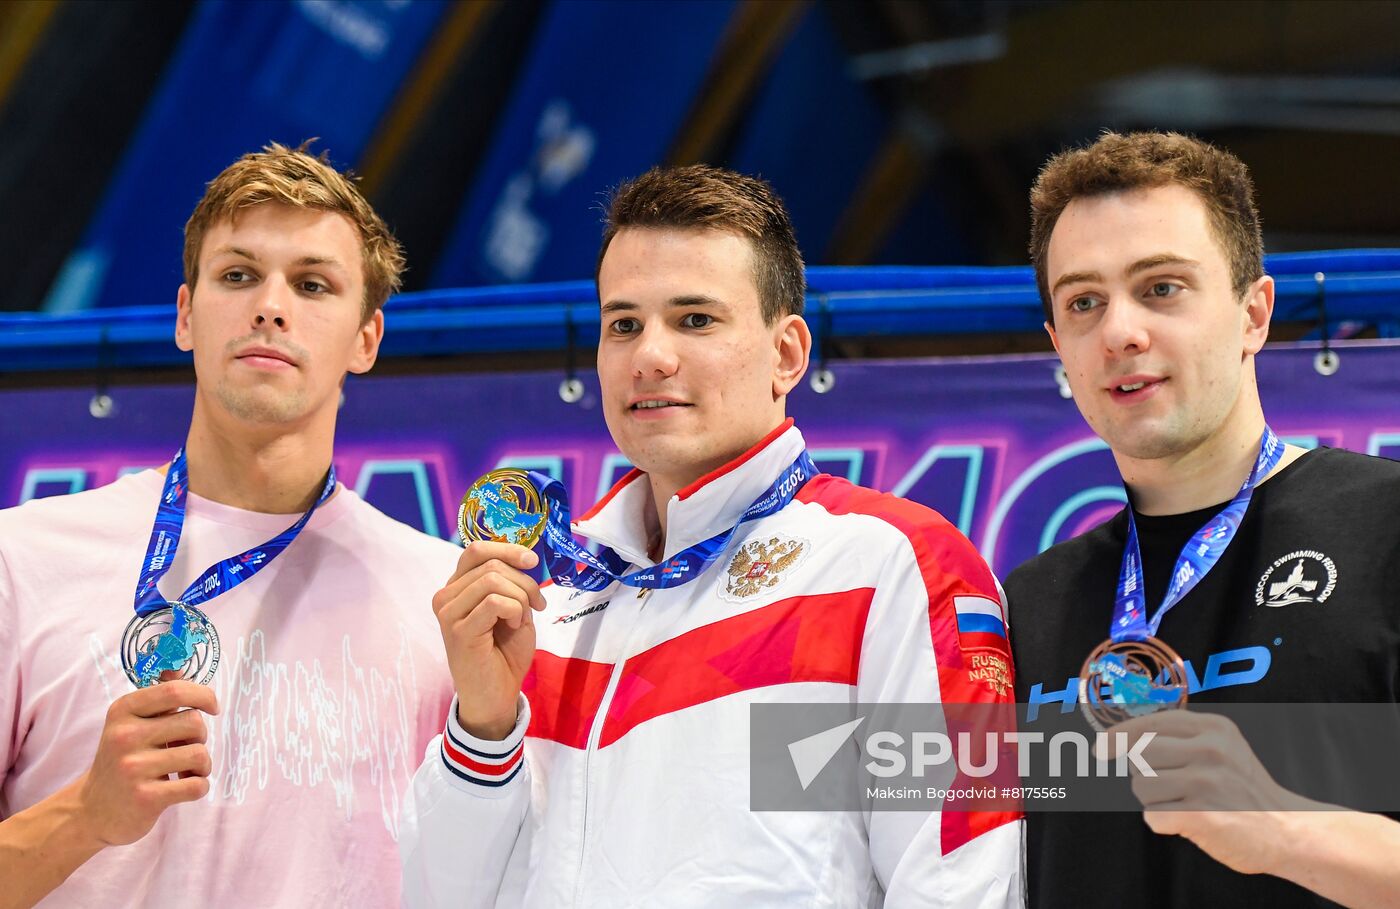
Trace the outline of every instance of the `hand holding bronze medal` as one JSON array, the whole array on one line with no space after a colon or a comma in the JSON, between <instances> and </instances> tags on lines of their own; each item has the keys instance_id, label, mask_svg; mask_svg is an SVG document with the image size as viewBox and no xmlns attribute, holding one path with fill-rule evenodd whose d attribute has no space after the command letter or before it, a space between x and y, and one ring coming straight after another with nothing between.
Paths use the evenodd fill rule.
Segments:
<instances>
[{"instance_id":1,"label":"hand holding bronze medal","mask_svg":"<svg viewBox=\"0 0 1400 909\"><path fill-rule=\"evenodd\" d=\"M1230 503L1193 535L1178 556L1164 600L1150 620L1146 614L1141 555L1132 507L1128 509L1128 530L1109 637L1088 656L1080 671L1079 698L1082 714L1099 732L1117 723L1164 709L1185 707L1189 686L1182 658L1156 635L1164 615L1193 589L1222 556L1240 526L1255 487L1281 460L1284 446L1270 428L1265 426L1254 468Z\"/></svg>"},{"instance_id":2,"label":"hand holding bronze medal","mask_svg":"<svg viewBox=\"0 0 1400 909\"><path fill-rule=\"evenodd\" d=\"M126 675L139 689L158 683L165 672L178 672L182 678L206 684L212 679L220 659L219 639L212 622L198 606L237 586L267 565L296 538L317 508L329 498L335 487L335 469L331 466L320 496L296 523L266 543L210 566L173 602L166 602L157 585L173 564L183 527L188 487L184 448L177 452L169 467L135 595L135 615L123 634L120 655Z\"/></svg>"}]
</instances>

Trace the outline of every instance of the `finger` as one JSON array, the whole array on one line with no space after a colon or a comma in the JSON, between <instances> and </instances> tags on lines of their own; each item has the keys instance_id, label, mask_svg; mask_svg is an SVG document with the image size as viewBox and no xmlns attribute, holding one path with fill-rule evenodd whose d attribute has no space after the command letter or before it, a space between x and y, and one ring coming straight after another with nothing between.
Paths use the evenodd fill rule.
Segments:
<instances>
[{"instance_id":1,"label":"finger","mask_svg":"<svg viewBox=\"0 0 1400 909\"><path fill-rule=\"evenodd\" d=\"M512 629L520 629L524 614L528 610L523 602L496 594L491 594L484 599L465 617L452 625L455 636L468 639L491 633L498 623L504 623Z\"/></svg>"},{"instance_id":2,"label":"finger","mask_svg":"<svg viewBox=\"0 0 1400 909\"><path fill-rule=\"evenodd\" d=\"M1093 755L1099 761L1127 760L1128 770L1140 773L1139 762L1145 763L1155 771L1170 770L1190 765L1196 750L1193 739L1176 739L1160 737L1154 730L1135 735L1120 733L1109 734L1105 740L1094 742Z\"/></svg>"},{"instance_id":3,"label":"finger","mask_svg":"<svg viewBox=\"0 0 1400 909\"><path fill-rule=\"evenodd\" d=\"M171 746L181 743L204 744L207 740L207 728L203 714L195 710L183 710L148 720L145 725L145 740L154 746Z\"/></svg>"},{"instance_id":4,"label":"finger","mask_svg":"<svg viewBox=\"0 0 1400 909\"><path fill-rule=\"evenodd\" d=\"M1187 819L1186 812L1178 808L1158 809L1145 811L1143 817L1146 824L1153 832L1162 835L1180 835Z\"/></svg>"},{"instance_id":5,"label":"finger","mask_svg":"<svg viewBox=\"0 0 1400 909\"><path fill-rule=\"evenodd\" d=\"M1130 783L1133 794L1145 808L1154 808L1182 801L1189 793L1187 784L1180 774L1164 774L1151 778L1138 775L1133 776Z\"/></svg>"},{"instance_id":6,"label":"finger","mask_svg":"<svg viewBox=\"0 0 1400 909\"><path fill-rule=\"evenodd\" d=\"M498 559L494 559L482 564L473 575L469 575L467 586L482 578L493 575L505 578L528 594L532 605L537 601L541 609L544 605L544 598L535 579L524 571L511 564Z\"/></svg>"},{"instance_id":7,"label":"finger","mask_svg":"<svg viewBox=\"0 0 1400 909\"><path fill-rule=\"evenodd\" d=\"M144 688L119 698L113 705L121 704L124 711L139 717L155 717L165 713L183 708L193 708L212 715L219 713L217 699L211 688L185 680L173 680Z\"/></svg>"},{"instance_id":8,"label":"finger","mask_svg":"<svg viewBox=\"0 0 1400 909\"><path fill-rule=\"evenodd\" d=\"M159 780L153 783L157 803L163 808L175 804L194 801L204 798L210 790L210 782L206 776L189 776L170 780Z\"/></svg>"},{"instance_id":9,"label":"finger","mask_svg":"<svg viewBox=\"0 0 1400 909\"><path fill-rule=\"evenodd\" d=\"M518 589L533 608L543 609L545 601L537 583L527 574L499 560L493 559L478 566L470 572L452 581L433 597L434 611L444 623L454 622L463 617L481 596L491 592L509 593L514 589ZM510 587L498 587L495 581L487 579L502 579L510 583ZM465 600L460 599L469 591L475 591ZM447 607L456 605L452 610Z\"/></svg>"},{"instance_id":10,"label":"finger","mask_svg":"<svg viewBox=\"0 0 1400 909\"><path fill-rule=\"evenodd\" d=\"M1106 732L1096 737L1092 750L1095 758L1101 761L1113 760L1131 753L1135 753L1145 758L1152 753L1165 741L1155 729L1142 729L1138 727L1122 728L1127 724L1120 724L1112 727Z\"/></svg>"},{"instance_id":11,"label":"finger","mask_svg":"<svg viewBox=\"0 0 1400 909\"><path fill-rule=\"evenodd\" d=\"M531 550L519 545L486 541L471 541L465 546L462 554L459 558L457 569L453 576L454 579L468 573L486 562L495 559L518 569L527 570L534 568L539 562L538 556Z\"/></svg>"},{"instance_id":12,"label":"finger","mask_svg":"<svg viewBox=\"0 0 1400 909\"><path fill-rule=\"evenodd\" d=\"M1201 734L1212 729L1221 728L1221 723L1232 726L1230 721L1217 715L1180 709L1181 710L1163 710L1144 716L1131 719L1108 728L1108 733L1121 732L1135 735L1152 730L1162 737L1172 737L1183 738Z\"/></svg>"},{"instance_id":13,"label":"finger","mask_svg":"<svg viewBox=\"0 0 1400 909\"><path fill-rule=\"evenodd\" d=\"M151 752L149 767L151 776L163 777L177 773L181 778L194 776L207 777L212 771L212 761L207 748L202 744L189 744L159 749Z\"/></svg>"},{"instance_id":14,"label":"finger","mask_svg":"<svg viewBox=\"0 0 1400 909\"><path fill-rule=\"evenodd\" d=\"M456 623L475 609L478 604L490 596L499 596L516 602L523 608L529 607L529 593L514 580L500 574L491 573L482 576L464 590L452 601L447 604L439 613L440 622L444 625L451 625Z\"/></svg>"}]
</instances>

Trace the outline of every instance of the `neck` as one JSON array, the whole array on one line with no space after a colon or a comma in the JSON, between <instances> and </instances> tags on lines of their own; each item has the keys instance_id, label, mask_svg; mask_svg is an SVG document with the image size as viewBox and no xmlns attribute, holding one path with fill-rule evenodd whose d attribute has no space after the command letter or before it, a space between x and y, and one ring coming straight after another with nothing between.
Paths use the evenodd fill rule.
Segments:
<instances>
[{"instance_id":1,"label":"neck","mask_svg":"<svg viewBox=\"0 0 1400 909\"><path fill-rule=\"evenodd\" d=\"M658 561L664 552L667 532L667 513L670 500L681 491L703 478L746 454L761 444L771 440L786 423L786 415L780 412L776 423L763 435L736 451L698 465L693 465L683 472L647 471L647 477L651 491L659 531L651 542L649 552Z\"/></svg>"},{"instance_id":2,"label":"neck","mask_svg":"<svg viewBox=\"0 0 1400 909\"><path fill-rule=\"evenodd\" d=\"M1258 453L1257 436L1251 441L1237 442L1208 454L1199 450L1167 458L1139 461L1116 456L1125 483L1131 492L1136 511L1144 515L1165 515L1182 514L1211 506L1232 498L1254 465Z\"/></svg>"},{"instance_id":3,"label":"neck","mask_svg":"<svg viewBox=\"0 0 1400 909\"><path fill-rule=\"evenodd\" d=\"M653 496L654 510L658 524L658 531L649 542L648 551L653 560L659 561L664 552L667 529L667 514L669 501L682 489L709 471L695 473L690 479L678 478L670 478L651 473L646 474Z\"/></svg>"},{"instance_id":4,"label":"neck","mask_svg":"<svg viewBox=\"0 0 1400 909\"><path fill-rule=\"evenodd\" d=\"M1265 424L1262 410L1255 399L1235 408L1225 419L1217 433L1189 450L1159 458L1137 459L1115 452L1114 456L1125 484L1131 492L1136 510L1142 515L1164 515L1183 514L1228 501L1238 492L1255 465Z\"/></svg>"},{"instance_id":5,"label":"neck","mask_svg":"<svg viewBox=\"0 0 1400 909\"><path fill-rule=\"evenodd\" d=\"M185 447L191 492L216 502L249 511L271 514L292 514L306 511L319 498L332 457L333 423L330 431L300 429L289 432L283 427L267 428L260 426L251 429L243 423L212 418L198 400Z\"/></svg>"}]
</instances>

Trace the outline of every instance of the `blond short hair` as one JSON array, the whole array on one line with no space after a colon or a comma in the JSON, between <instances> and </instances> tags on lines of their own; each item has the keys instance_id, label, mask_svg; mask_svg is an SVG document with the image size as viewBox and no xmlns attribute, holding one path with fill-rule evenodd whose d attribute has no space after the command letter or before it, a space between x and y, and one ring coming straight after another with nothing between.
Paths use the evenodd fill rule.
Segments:
<instances>
[{"instance_id":1,"label":"blond short hair","mask_svg":"<svg viewBox=\"0 0 1400 909\"><path fill-rule=\"evenodd\" d=\"M208 183L205 192L185 226L183 260L185 282L193 289L199 279L199 257L207 230L225 218L234 219L241 211L270 201L298 208L345 214L360 235L365 288L361 315L366 322L400 288L405 262L402 247L356 186L351 172L338 172L330 163L327 151L315 157L307 151L312 139L295 149L273 142L259 152L245 154Z\"/></svg>"}]
</instances>

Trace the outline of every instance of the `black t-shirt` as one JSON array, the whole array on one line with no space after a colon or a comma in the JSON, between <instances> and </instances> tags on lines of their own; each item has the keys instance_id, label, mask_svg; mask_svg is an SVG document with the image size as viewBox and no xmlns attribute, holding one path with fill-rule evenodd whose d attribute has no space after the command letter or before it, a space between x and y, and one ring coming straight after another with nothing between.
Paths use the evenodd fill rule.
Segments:
<instances>
[{"instance_id":1,"label":"black t-shirt","mask_svg":"<svg viewBox=\"0 0 1400 909\"><path fill-rule=\"evenodd\" d=\"M1330 703L1395 703L1400 700L1400 463L1325 447L1304 455L1257 488L1234 540L1214 568L1164 617L1157 635L1180 654L1197 683L1191 702ZM1198 907L1216 905L1290 907L1334 905L1302 888L1270 875L1243 876L1219 864L1184 838L1152 834L1139 813L1030 813L1027 819L1027 876L1031 907ZM1096 529L1053 547L1015 570L1006 580L1018 702L1027 703L1031 730L1037 711L1059 710L1077 700L1078 676L1086 655L1107 638L1128 525L1126 510ZM1136 515L1149 616L1161 603L1177 557L1187 540L1224 505L1164 518Z\"/></svg>"}]
</instances>

